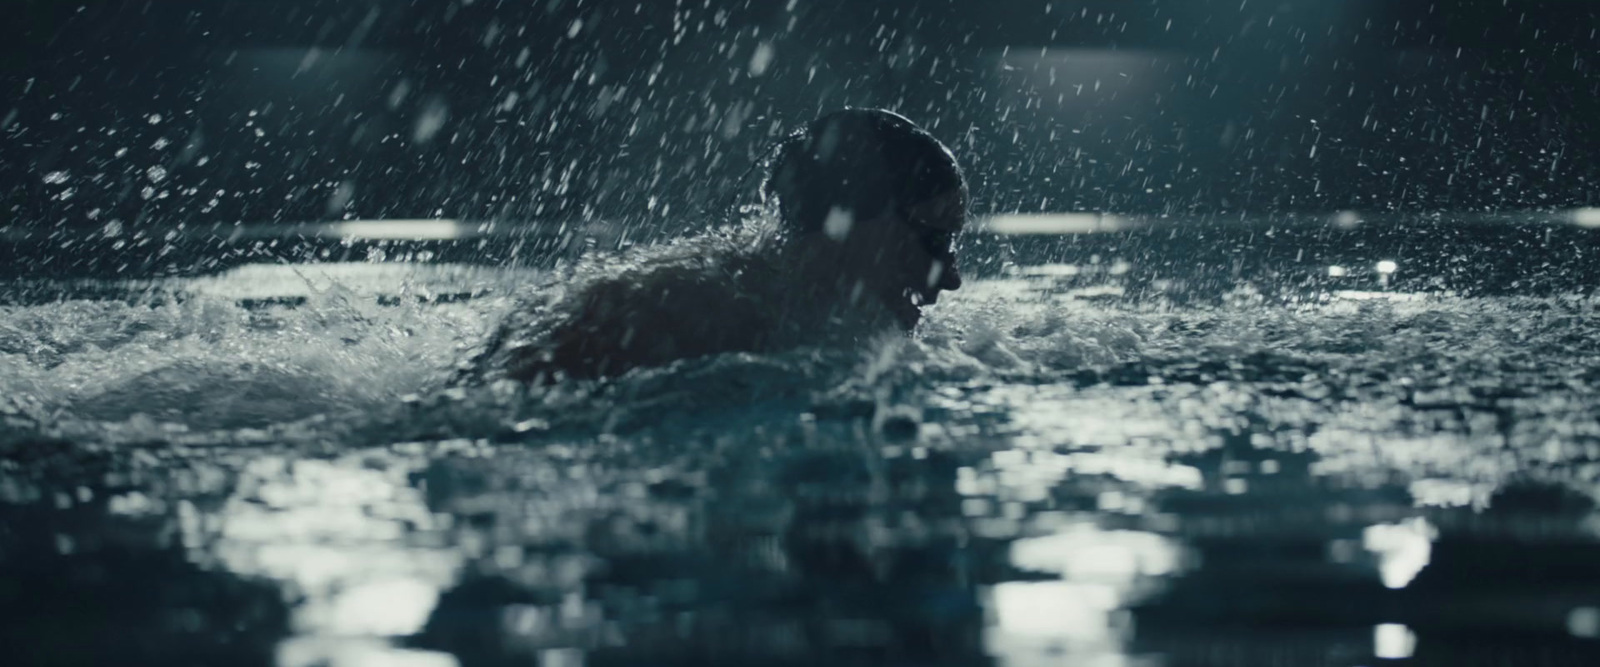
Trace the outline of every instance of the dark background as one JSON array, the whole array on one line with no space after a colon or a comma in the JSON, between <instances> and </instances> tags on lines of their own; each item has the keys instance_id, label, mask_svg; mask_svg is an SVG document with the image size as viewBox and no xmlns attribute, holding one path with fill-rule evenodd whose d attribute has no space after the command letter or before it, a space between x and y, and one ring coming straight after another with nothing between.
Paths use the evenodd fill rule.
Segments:
<instances>
[{"instance_id":1,"label":"dark background","mask_svg":"<svg viewBox=\"0 0 1600 667\"><path fill-rule=\"evenodd\" d=\"M663 0L639 3L592 0L158 0L144 1L8 2L0 29L0 227L114 232L186 225L437 216L543 225L596 218L668 233L704 222L704 212L753 182L739 180L771 139L824 110L848 104L893 107L954 146L974 177L978 213L1053 211L1145 213L1552 210L1600 203L1593 147L1600 146L1600 8L1594 2L1236 0L1130 1Z\"/></svg>"}]
</instances>

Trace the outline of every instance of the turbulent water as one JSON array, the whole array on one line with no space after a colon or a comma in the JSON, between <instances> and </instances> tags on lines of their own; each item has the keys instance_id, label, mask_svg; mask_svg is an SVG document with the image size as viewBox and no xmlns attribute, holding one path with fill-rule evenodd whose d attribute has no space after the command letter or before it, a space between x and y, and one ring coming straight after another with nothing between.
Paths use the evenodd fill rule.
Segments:
<instances>
[{"instance_id":1,"label":"turbulent water","mask_svg":"<svg viewBox=\"0 0 1600 667\"><path fill-rule=\"evenodd\" d=\"M1045 277L977 281L931 310L918 333L860 347L690 360L608 381L532 389L509 383L448 389L445 380L505 315L532 272L386 264L243 268L218 277L158 283L139 298L0 307L0 643L22 663L143 664L800 664L1349 665L1386 657L1435 664L1592 664L1600 632L1600 581L1593 495L1600 472L1600 326L1593 297L1471 298L1394 294L1312 294L1268 300L1244 289L1208 305L1126 302L1100 291L1059 290Z\"/></svg>"}]
</instances>

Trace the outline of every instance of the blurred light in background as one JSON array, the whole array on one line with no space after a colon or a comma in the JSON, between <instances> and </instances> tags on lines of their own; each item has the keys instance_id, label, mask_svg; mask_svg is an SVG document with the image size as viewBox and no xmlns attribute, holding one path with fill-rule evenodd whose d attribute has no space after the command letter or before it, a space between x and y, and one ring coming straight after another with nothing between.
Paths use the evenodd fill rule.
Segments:
<instances>
[{"instance_id":1,"label":"blurred light in background","mask_svg":"<svg viewBox=\"0 0 1600 667\"><path fill-rule=\"evenodd\" d=\"M1361 224L1363 220L1357 212L1349 210L1337 212L1332 218L1331 221L1334 226L1340 229L1352 229Z\"/></svg>"},{"instance_id":2,"label":"blurred light in background","mask_svg":"<svg viewBox=\"0 0 1600 667\"><path fill-rule=\"evenodd\" d=\"M1381 659L1404 659L1412 657L1416 644L1416 636L1407 626L1399 624L1381 624L1374 627L1374 656Z\"/></svg>"},{"instance_id":3,"label":"blurred light in background","mask_svg":"<svg viewBox=\"0 0 1600 667\"><path fill-rule=\"evenodd\" d=\"M398 648L381 641L363 638L296 637L284 641L276 649L275 662L278 667L459 667L459 663L454 656L438 652Z\"/></svg>"},{"instance_id":4,"label":"blurred light in background","mask_svg":"<svg viewBox=\"0 0 1600 667\"><path fill-rule=\"evenodd\" d=\"M1567 627L1570 633L1574 636L1593 639L1600 638L1600 608L1592 607L1578 607L1571 610L1567 617Z\"/></svg>"},{"instance_id":5,"label":"blurred light in background","mask_svg":"<svg viewBox=\"0 0 1600 667\"><path fill-rule=\"evenodd\" d=\"M1600 228L1600 208L1592 207L1586 207L1573 210L1570 215L1573 222L1581 227L1590 228Z\"/></svg>"},{"instance_id":6,"label":"blurred light in background","mask_svg":"<svg viewBox=\"0 0 1600 667\"><path fill-rule=\"evenodd\" d=\"M1418 518L1395 524L1382 524L1370 526L1363 532L1363 546L1379 558L1379 573L1385 587L1392 589L1404 589L1431 561L1431 545L1437 531L1426 520Z\"/></svg>"},{"instance_id":7,"label":"blurred light in background","mask_svg":"<svg viewBox=\"0 0 1600 667\"><path fill-rule=\"evenodd\" d=\"M455 220L400 219L402 220L353 220L329 225L327 235L343 238L432 240L447 240L459 238L468 231L463 224Z\"/></svg>"},{"instance_id":8,"label":"blurred light in background","mask_svg":"<svg viewBox=\"0 0 1600 667\"><path fill-rule=\"evenodd\" d=\"M1005 214L992 216L984 220L980 228L992 233L1008 235L1070 234L1079 234L1120 231L1134 227L1132 221L1112 215L1099 213L1050 213L1046 214Z\"/></svg>"},{"instance_id":9,"label":"blurred light in background","mask_svg":"<svg viewBox=\"0 0 1600 667\"><path fill-rule=\"evenodd\" d=\"M1021 539L1011 544L1010 562L1020 570L1058 575L1060 580L1003 582L992 588L993 625L986 636L987 650L1005 664L1048 664L1059 660L1062 653L1097 664L1119 664L1130 622L1125 606L1149 594L1162 579L1183 570L1185 555L1179 543L1152 532L1104 529L1087 522L1065 526L1059 533ZM1096 658L1113 661L1108 663L1094 662Z\"/></svg>"}]
</instances>

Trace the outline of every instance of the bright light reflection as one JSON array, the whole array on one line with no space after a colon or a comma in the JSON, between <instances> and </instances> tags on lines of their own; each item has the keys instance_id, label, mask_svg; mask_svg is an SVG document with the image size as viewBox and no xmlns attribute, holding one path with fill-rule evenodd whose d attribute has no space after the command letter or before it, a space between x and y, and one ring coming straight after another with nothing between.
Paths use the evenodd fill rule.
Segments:
<instances>
[{"instance_id":1,"label":"bright light reflection","mask_svg":"<svg viewBox=\"0 0 1600 667\"><path fill-rule=\"evenodd\" d=\"M1133 227L1131 220L1107 214L1095 213L1041 213L1037 214L1002 214L989 217L983 223L983 228L995 234L1020 235L1077 234L1119 231Z\"/></svg>"},{"instance_id":2,"label":"bright light reflection","mask_svg":"<svg viewBox=\"0 0 1600 667\"><path fill-rule=\"evenodd\" d=\"M1423 479L1410 483L1409 490L1416 504L1420 506L1453 507L1468 507L1486 500L1486 493L1467 483L1454 480L1438 479Z\"/></svg>"},{"instance_id":3,"label":"bright light reflection","mask_svg":"<svg viewBox=\"0 0 1600 667\"><path fill-rule=\"evenodd\" d=\"M1072 664L1117 665L1131 664L1123 653L1125 636L1132 626L1124 606L1150 594L1159 579L1181 569L1181 549L1176 542L1151 532L1102 529L1090 521L1082 521L1049 535L1020 539L1010 545L1010 563L1019 570L1060 575L1061 580L1004 582L994 586L990 592L993 625L985 631L985 648L1001 665L1059 664L1063 650L1074 658Z\"/></svg>"},{"instance_id":4,"label":"bright light reflection","mask_svg":"<svg viewBox=\"0 0 1600 667\"><path fill-rule=\"evenodd\" d=\"M1381 274L1391 274L1397 271L1398 267L1396 262L1389 260L1378 261L1376 265L1376 270Z\"/></svg>"},{"instance_id":5,"label":"bright light reflection","mask_svg":"<svg viewBox=\"0 0 1600 667\"><path fill-rule=\"evenodd\" d=\"M1416 636L1407 626L1400 624L1381 624L1374 627L1374 656L1381 659L1403 659L1412 657L1415 650Z\"/></svg>"},{"instance_id":6,"label":"bright light reflection","mask_svg":"<svg viewBox=\"0 0 1600 667\"><path fill-rule=\"evenodd\" d=\"M395 579L361 584L336 593L332 600L307 608L301 616L306 622L329 634L346 635L401 636L416 633L423 628L439 597L439 588L435 584L415 579Z\"/></svg>"},{"instance_id":7,"label":"bright light reflection","mask_svg":"<svg viewBox=\"0 0 1600 667\"><path fill-rule=\"evenodd\" d=\"M1328 267L1327 272L1329 277L1343 277L1348 275L1348 271L1345 267L1334 265Z\"/></svg>"},{"instance_id":8,"label":"bright light reflection","mask_svg":"<svg viewBox=\"0 0 1600 667\"><path fill-rule=\"evenodd\" d=\"M1058 581L1001 582L992 588L993 605L998 629L1007 634L1025 637L1047 637L1085 644L1108 644L1116 637L1107 615L1119 607L1122 599L1113 585Z\"/></svg>"},{"instance_id":9,"label":"bright light reflection","mask_svg":"<svg viewBox=\"0 0 1600 667\"><path fill-rule=\"evenodd\" d=\"M1106 475L1136 485L1152 487L1177 487L1194 489L1203 488L1203 475L1195 467L1168 462L1146 452L1126 450L1088 451L1065 453L1043 451L1003 450L992 455L996 480L1005 497L1026 502L1041 500L1048 496L1049 491L1069 473L1084 475Z\"/></svg>"},{"instance_id":10,"label":"bright light reflection","mask_svg":"<svg viewBox=\"0 0 1600 667\"><path fill-rule=\"evenodd\" d=\"M294 628L298 633L350 637L389 637L413 634L423 627L442 590L454 582L463 556L448 547L412 543L411 536L435 527L421 493L406 481L413 468L397 460L384 469L370 467L354 456L342 459L288 461L272 457L259 458L244 469L235 494L211 520L186 524L185 544L196 545L195 560L212 560L236 574L277 579L291 596L300 600L292 611Z\"/></svg>"},{"instance_id":11,"label":"bright light reflection","mask_svg":"<svg viewBox=\"0 0 1600 667\"><path fill-rule=\"evenodd\" d=\"M1600 608L1592 607L1578 607L1571 610L1567 617L1567 628L1573 636L1590 639L1600 638Z\"/></svg>"},{"instance_id":12,"label":"bright light reflection","mask_svg":"<svg viewBox=\"0 0 1600 667\"><path fill-rule=\"evenodd\" d=\"M1079 266L1071 264L1044 264L1044 265L1024 267L1020 269L1020 273L1027 275L1057 277L1065 277L1074 276L1079 274L1083 271Z\"/></svg>"},{"instance_id":13,"label":"bright light reflection","mask_svg":"<svg viewBox=\"0 0 1600 667\"><path fill-rule=\"evenodd\" d=\"M1575 209L1570 212L1571 220L1576 224L1582 227L1589 228L1600 228L1600 208L1588 207Z\"/></svg>"},{"instance_id":14,"label":"bright light reflection","mask_svg":"<svg viewBox=\"0 0 1600 667\"><path fill-rule=\"evenodd\" d=\"M300 637L285 640L277 646L275 664L279 667L458 667L459 663L452 655L438 652L397 648L381 641L368 639L339 639Z\"/></svg>"},{"instance_id":15,"label":"bright light reflection","mask_svg":"<svg viewBox=\"0 0 1600 667\"><path fill-rule=\"evenodd\" d=\"M1404 589L1431 561L1431 541L1438 533L1430 523L1420 517L1394 524L1381 524L1370 526L1363 532L1363 547L1378 557L1380 578L1386 587L1392 589Z\"/></svg>"},{"instance_id":16,"label":"bright light reflection","mask_svg":"<svg viewBox=\"0 0 1600 667\"><path fill-rule=\"evenodd\" d=\"M1129 582L1141 576L1150 577L1168 575L1178 570L1180 552L1179 547L1169 539L1151 532L1118 530L1104 531L1090 524L1080 524L1057 534L1017 540L1011 544L1010 559L1013 565L1023 570L1056 573L1066 579Z\"/></svg>"},{"instance_id":17,"label":"bright light reflection","mask_svg":"<svg viewBox=\"0 0 1600 667\"><path fill-rule=\"evenodd\" d=\"M1144 663L1125 654L1125 640L1131 630L1131 617L1120 608L1124 602L1112 585L1058 581L1003 582L993 587L987 596L994 623L983 631L984 651L1003 667L1069 664L1097 667L1126 667Z\"/></svg>"},{"instance_id":18,"label":"bright light reflection","mask_svg":"<svg viewBox=\"0 0 1600 667\"><path fill-rule=\"evenodd\" d=\"M346 238L412 240L448 240L458 238L467 231L462 224L455 220L445 219L396 219L394 220L354 220L330 224L327 228L330 236Z\"/></svg>"}]
</instances>

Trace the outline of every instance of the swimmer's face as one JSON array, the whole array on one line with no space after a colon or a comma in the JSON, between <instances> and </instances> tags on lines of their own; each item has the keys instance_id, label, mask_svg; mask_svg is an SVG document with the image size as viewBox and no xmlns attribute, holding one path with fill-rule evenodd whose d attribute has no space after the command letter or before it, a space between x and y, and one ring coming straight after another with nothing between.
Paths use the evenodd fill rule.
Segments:
<instances>
[{"instance_id":1,"label":"swimmer's face","mask_svg":"<svg viewBox=\"0 0 1600 667\"><path fill-rule=\"evenodd\" d=\"M954 244L965 223L966 209L960 192L952 192L905 208L903 213L887 213L880 219L853 226L847 238L836 239L844 245L843 253L852 273L883 300L904 327L913 328L920 319L922 306L935 304L941 291L958 289L963 283L957 268Z\"/></svg>"},{"instance_id":2,"label":"swimmer's face","mask_svg":"<svg viewBox=\"0 0 1600 667\"><path fill-rule=\"evenodd\" d=\"M958 289L962 283L954 250L955 240L965 225L966 211L961 192L951 192L908 207L906 225L916 238L915 247L904 254L908 265L904 278L907 291L915 295L919 304L936 303L939 292Z\"/></svg>"}]
</instances>

